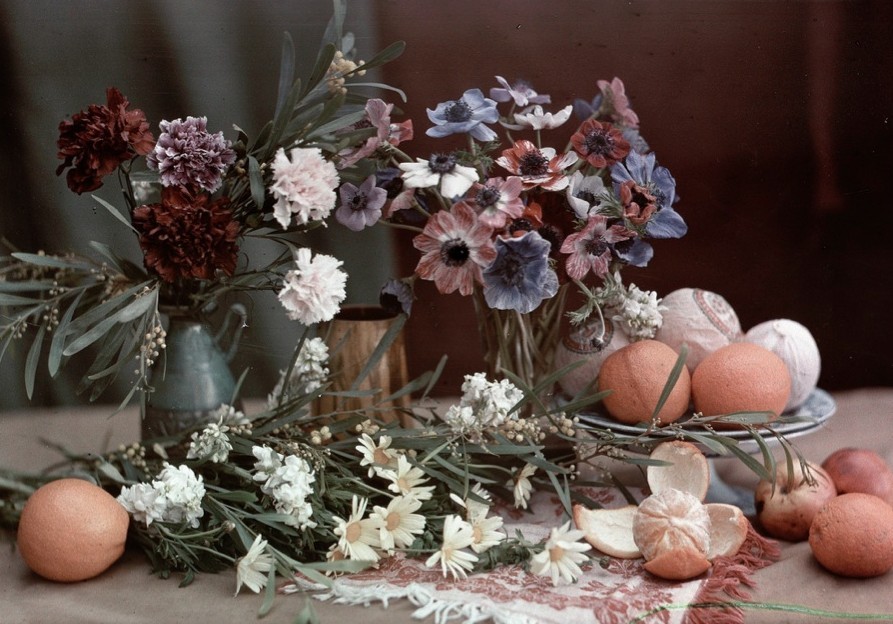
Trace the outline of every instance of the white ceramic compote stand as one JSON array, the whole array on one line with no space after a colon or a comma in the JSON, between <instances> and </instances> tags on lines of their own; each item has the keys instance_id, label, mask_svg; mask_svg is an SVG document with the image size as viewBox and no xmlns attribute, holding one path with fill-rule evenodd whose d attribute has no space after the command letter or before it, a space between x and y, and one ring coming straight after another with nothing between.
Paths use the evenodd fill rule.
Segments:
<instances>
[{"instance_id":1,"label":"white ceramic compote stand","mask_svg":"<svg viewBox=\"0 0 893 624\"><path fill-rule=\"evenodd\" d=\"M764 455L780 444L793 438L807 435L820 429L836 412L836 402L826 391L816 388L799 408L785 413L769 425L730 429L708 428L696 418L689 415L670 425L650 429L645 422L639 425L626 425L597 413L581 412L579 416L582 429L594 432L609 432L616 438L627 438L629 443L627 450L634 453L637 448L645 449L645 443L663 438L672 439L683 433L685 437L699 446L707 457L711 472L711 479L706 501L727 503L737 505L748 517L755 514L753 490L735 486L723 481L716 467L717 462L726 459L742 461L747 457ZM753 461L762 463L758 458Z\"/></svg>"}]
</instances>

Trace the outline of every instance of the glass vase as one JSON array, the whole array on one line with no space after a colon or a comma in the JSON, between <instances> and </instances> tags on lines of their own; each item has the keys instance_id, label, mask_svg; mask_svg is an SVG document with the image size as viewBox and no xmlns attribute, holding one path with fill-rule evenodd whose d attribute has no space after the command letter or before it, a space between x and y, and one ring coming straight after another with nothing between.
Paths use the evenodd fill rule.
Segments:
<instances>
[{"instance_id":1,"label":"glass vase","mask_svg":"<svg viewBox=\"0 0 893 624\"><path fill-rule=\"evenodd\" d=\"M153 389L148 395L141 429L143 439L171 436L198 425L211 422L222 404L233 404L236 383L228 364L235 354L248 313L241 304L234 304L228 311L218 332L214 334L208 322L195 313L177 309L164 311L169 321L165 340L166 348L153 369L150 382Z\"/></svg>"}]
</instances>

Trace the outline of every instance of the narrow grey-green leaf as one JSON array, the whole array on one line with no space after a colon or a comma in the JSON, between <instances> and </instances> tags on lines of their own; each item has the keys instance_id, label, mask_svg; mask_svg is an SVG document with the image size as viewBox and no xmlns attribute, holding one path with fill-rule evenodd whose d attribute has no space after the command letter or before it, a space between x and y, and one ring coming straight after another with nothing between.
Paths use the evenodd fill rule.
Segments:
<instances>
[{"instance_id":1,"label":"narrow grey-green leaf","mask_svg":"<svg viewBox=\"0 0 893 624\"><path fill-rule=\"evenodd\" d=\"M44 338L46 331L46 324L41 324L32 343L26 358L25 367L25 381L26 393L29 400L33 397L33 392L37 368L39 361Z\"/></svg>"},{"instance_id":2,"label":"narrow grey-green leaf","mask_svg":"<svg viewBox=\"0 0 893 624\"><path fill-rule=\"evenodd\" d=\"M113 216L124 224L135 233L138 234L140 233L134 228L129 219L122 214L116 207L103 199L93 194L92 198L109 211Z\"/></svg>"}]
</instances>

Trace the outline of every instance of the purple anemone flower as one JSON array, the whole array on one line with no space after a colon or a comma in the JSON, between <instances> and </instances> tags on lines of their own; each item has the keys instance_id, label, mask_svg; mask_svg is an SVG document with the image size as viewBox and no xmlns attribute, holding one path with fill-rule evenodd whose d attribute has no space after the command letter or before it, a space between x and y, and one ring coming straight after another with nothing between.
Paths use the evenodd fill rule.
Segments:
<instances>
[{"instance_id":1,"label":"purple anemone flower","mask_svg":"<svg viewBox=\"0 0 893 624\"><path fill-rule=\"evenodd\" d=\"M672 206L677 201L675 180L667 168L656 165L656 158L653 153L643 154L632 151L622 163L618 163L612 167L611 173L615 191L619 195L621 186L629 181L646 188L655 199L655 211L650 217L645 227L646 236L656 238L680 238L687 233L687 226L681 215Z\"/></svg>"},{"instance_id":2,"label":"purple anemone flower","mask_svg":"<svg viewBox=\"0 0 893 624\"><path fill-rule=\"evenodd\" d=\"M491 141L497 138L496 133L484 124L497 122L499 117L495 101L485 97L480 89L471 89L466 91L460 99L439 103L435 109L427 109L429 120L436 125L425 131L428 136L439 138L458 133L468 133L476 140L484 142Z\"/></svg>"},{"instance_id":3,"label":"purple anemone flower","mask_svg":"<svg viewBox=\"0 0 893 624\"><path fill-rule=\"evenodd\" d=\"M408 318L411 314L411 312L414 296L412 285L406 280L400 280L392 278L387 280L380 291L379 298L380 305L387 311L394 314L404 313Z\"/></svg>"},{"instance_id":4,"label":"purple anemone flower","mask_svg":"<svg viewBox=\"0 0 893 624\"><path fill-rule=\"evenodd\" d=\"M543 300L555 296L559 286L558 278L555 272L549 265L549 253L552 245L533 230L520 237L506 238L498 238L495 243L497 255L494 261L483 270L484 296L489 307L496 309L515 310L523 314L531 312L537 308Z\"/></svg>"},{"instance_id":5,"label":"purple anemone flower","mask_svg":"<svg viewBox=\"0 0 893 624\"><path fill-rule=\"evenodd\" d=\"M382 209L387 199L387 190L376 186L376 175L371 175L358 187L350 183L345 182L339 189L341 203L334 213L337 221L346 227L354 231L360 231L378 222L382 215Z\"/></svg>"},{"instance_id":6,"label":"purple anemone flower","mask_svg":"<svg viewBox=\"0 0 893 624\"><path fill-rule=\"evenodd\" d=\"M188 117L184 120L161 121L159 125L161 133L153 150L147 156L148 167L159 172L164 187L180 186L192 189L200 188L212 193L221 186L223 176L229 166L235 162L236 156L229 141L225 140L221 131L213 134L207 131L207 117Z\"/></svg>"}]
</instances>

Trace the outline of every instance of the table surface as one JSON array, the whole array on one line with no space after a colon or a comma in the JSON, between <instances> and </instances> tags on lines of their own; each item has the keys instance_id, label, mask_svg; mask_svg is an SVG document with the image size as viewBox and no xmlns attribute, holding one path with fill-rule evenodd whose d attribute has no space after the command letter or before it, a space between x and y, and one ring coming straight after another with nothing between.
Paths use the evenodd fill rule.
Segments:
<instances>
[{"instance_id":1,"label":"table surface","mask_svg":"<svg viewBox=\"0 0 893 624\"><path fill-rule=\"evenodd\" d=\"M234 573L200 575L190 587L180 589L175 579L163 580L151 575L149 566L140 552L130 551L107 572L95 579L73 584L59 584L44 580L27 570L7 534L0 541L0 620L5 624L57 622L75 623L198 622L245 622L254 620L263 597L244 592L233 599ZM0 467L34 472L59 460L56 450L40 441L41 437L59 443L76 452L100 452L139 438L138 414L131 409L111 417L100 408L25 409L0 415ZM782 543L780 561L755 573L754 602L805 605L812 609L893 615L893 572L873 579L847 579L825 572L813 558L807 543ZM893 466L893 388L869 388L836 393L837 412L822 429L792 441L808 459L820 462L836 448L851 446L875 449ZM412 622L413 606L408 600L396 600L385 608L377 604L365 608L312 601L321 622L338 622L361 618L363 622L396 624ZM747 609L746 622L834 622L836 618L818 618L815 614ZM278 598L264 623L293 622L305 605L305 596L293 595ZM717 472L728 483L752 489L757 478L737 461L721 459L717 461ZM432 616L422 622L435 622Z\"/></svg>"}]
</instances>

